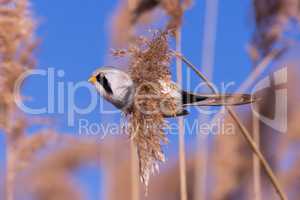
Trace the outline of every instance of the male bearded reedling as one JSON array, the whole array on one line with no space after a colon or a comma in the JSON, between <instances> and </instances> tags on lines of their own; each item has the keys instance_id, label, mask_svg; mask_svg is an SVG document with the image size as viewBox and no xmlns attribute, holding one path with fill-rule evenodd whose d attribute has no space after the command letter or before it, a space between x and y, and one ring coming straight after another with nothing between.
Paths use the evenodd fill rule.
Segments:
<instances>
[{"instance_id":1,"label":"male bearded reedling","mask_svg":"<svg viewBox=\"0 0 300 200\"><path fill-rule=\"evenodd\" d=\"M88 81L96 87L96 89L100 94L102 96L116 107L121 110L126 112L131 108L134 102L134 97L137 90L133 81L128 74L116 68L112 67L101 67L95 71ZM195 94L182 90L173 82L166 82L162 80L159 83L162 89L161 93L173 98L176 106L175 112L174 114L174 110L170 111L163 110L164 117L172 117L186 115L189 113L184 109L188 106L213 106L236 105L248 104L253 102L250 95L246 94L226 94L222 95L206 94Z\"/></svg>"}]
</instances>

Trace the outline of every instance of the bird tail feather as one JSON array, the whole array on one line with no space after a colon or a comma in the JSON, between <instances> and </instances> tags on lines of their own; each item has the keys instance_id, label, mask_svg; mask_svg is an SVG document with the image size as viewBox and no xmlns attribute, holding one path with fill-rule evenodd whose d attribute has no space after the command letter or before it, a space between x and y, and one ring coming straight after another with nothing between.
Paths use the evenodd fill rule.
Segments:
<instances>
[{"instance_id":1,"label":"bird tail feather","mask_svg":"<svg viewBox=\"0 0 300 200\"><path fill-rule=\"evenodd\" d=\"M255 100L251 95L247 94L215 94L210 95L210 94L205 95L201 95L193 94L194 98L192 98L192 101L186 103L185 105L198 106L230 106L239 105L250 104L254 102L255 102Z\"/></svg>"}]
</instances>

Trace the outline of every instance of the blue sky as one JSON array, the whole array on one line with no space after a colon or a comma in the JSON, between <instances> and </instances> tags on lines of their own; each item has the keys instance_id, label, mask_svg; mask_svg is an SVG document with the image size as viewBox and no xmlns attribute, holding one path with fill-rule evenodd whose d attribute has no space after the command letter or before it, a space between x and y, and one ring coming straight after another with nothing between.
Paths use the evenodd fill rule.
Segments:
<instances>
[{"instance_id":1,"label":"blue sky","mask_svg":"<svg viewBox=\"0 0 300 200\"><path fill-rule=\"evenodd\" d=\"M60 78L57 77L56 82L60 81L66 83L70 81L76 82L80 81L87 80L90 74L99 66L105 64L109 64L107 60L109 49L109 32L110 19L117 4L117 0L89 0L83 1L75 0L70 3L70 1L49 1L38 0L33 2L33 9L38 19L38 35L41 40L41 43L37 51L36 56L38 63L38 68L45 69L50 67L56 70L64 70L64 77ZM225 1L220 1L219 6L214 77L214 82L217 83L234 81L238 84L242 82L247 76L251 69L251 63L246 51L246 46L250 39L253 26L250 1L230 0ZM199 66L201 62L202 48L204 8L204 1L196 1L193 8L187 11L184 18L183 31L183 52L195 65ZM24 90L25 94L33 97L32 102L27 103L38 108L47 104L47 91L46 86L47 80L40 78L30 78L26 83ZM80 171L79 177L89 188L89 199L97 199L97 191L101 183L97 182L100 179L95 179L91 172L84 171ZM108 117L102 115L98 111L94 111L87 115L75 115L75 124L83 117L94 122L108 122L119 120L120 114L114 114ZM78 133L78 126L70 127L67 126L67 115L55 113L42 116L53 118L58 122L57 129L74 134ZM76 105L84 107L89 103L90 98L86 90L82 89L77 92L75 98ZM177 136L170 136L171 143L167 148L167 156L173 156L177 148ZM0 135L0 165L4 166L5 154L5 141L3 135ZM191 85L197 84L199 80L196 76L192 76ZM186 138L188 143L194 141L194 136L187 136ZM171 71L176 75L174 65ZM190 118L196 117L194 111ZM105 103L105 106L112 108L109 104ZM66 90L63 94L67 95Z\"/></svg>"}]
</instances>

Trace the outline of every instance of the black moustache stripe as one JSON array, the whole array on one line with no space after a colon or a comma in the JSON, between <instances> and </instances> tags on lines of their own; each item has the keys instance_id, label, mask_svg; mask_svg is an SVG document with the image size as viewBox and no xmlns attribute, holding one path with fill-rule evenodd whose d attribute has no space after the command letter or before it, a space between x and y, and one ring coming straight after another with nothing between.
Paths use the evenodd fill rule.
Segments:
<instances>
[{"instance_id":1,"label":"black moustache stripe","mask_svg":"<svg viewBox=\"0 0 300 200\"><path fill-rule=\"evenodd\" d=\"M99 74L96 76L97 82L98 82L102 85L105 91L109 94L113 94L112 88L111 88L110 84L107 79L104 75Z\"/></svg>"}]
</instances>

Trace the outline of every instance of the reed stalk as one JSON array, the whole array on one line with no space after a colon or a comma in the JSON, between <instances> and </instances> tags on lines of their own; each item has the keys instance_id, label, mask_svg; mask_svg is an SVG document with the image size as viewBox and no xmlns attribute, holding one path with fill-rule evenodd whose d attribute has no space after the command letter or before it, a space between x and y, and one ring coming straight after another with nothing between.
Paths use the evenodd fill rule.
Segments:
<instances>
[{"instance_id":1,"label":"reed stalk","mask_svg":"<svg viewBox=\"0 0 300 200\"><path fill-rule=\"evenodd\" d=\"M253 152L253 181L254 199L257 200L261 200L261 175L260 171L261 169L259 160L255 154ZM259 149L260 139L260 130L259 117L254 114L252 116L253 138Z\"/></svg>"},{"instance_id":2,"label":"reed stalk","mask_svg":"<svg viewBox=\"0 0 300 200\"><path fill-rule=\"evenodd\" d=\"M180 199L183 200L187 200L187 188L186 171L186 167L185 148L185 141L184 134L185 136L184 123L184 119L181 117L179 117L178 120L179 129L178 133L179 145L179 163L180 183ZM178 85L182 85L182 60L177 58L176 61L177 81ZM181 30L179 27L176 33L176 50L177 52L181 52L181 41L182 37L181 36Z\"/></svg>"},{"instance_id":3,"label":"reed stalk","mask_svg":"<svg viewBox=\"0 0 300 200\"><path fill-rule=\"evenodd\" d=\"M131 137L130 144L130 150L131 168L131 199L134 200L139 200L139 169L138 162L137 151L135 143L133 139ZM133 11L135 8L139 0L128 0L128 7L130 11ZM134 28L134 27L129 28L131 29L130 32L133 32ZM148 190L148 188L145 189ZM147 191L146 192L147 194Z\"/></svg>"}]
</instances>

